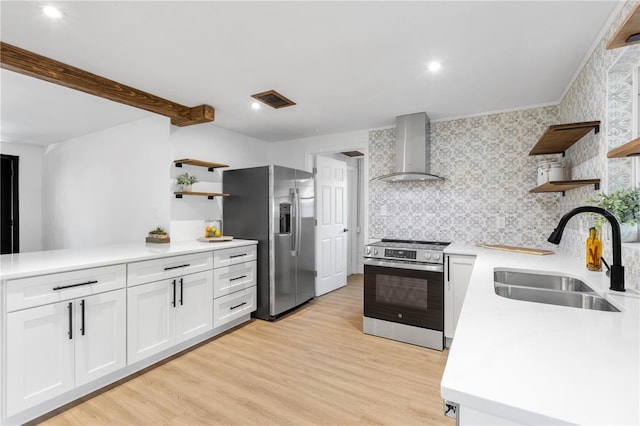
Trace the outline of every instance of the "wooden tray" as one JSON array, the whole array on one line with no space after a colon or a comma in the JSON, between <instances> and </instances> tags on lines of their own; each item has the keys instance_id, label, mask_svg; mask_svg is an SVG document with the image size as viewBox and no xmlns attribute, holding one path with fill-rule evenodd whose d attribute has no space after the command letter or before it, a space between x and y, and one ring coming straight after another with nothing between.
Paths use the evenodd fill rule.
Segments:
<instances>
[{"instance_id":1,"label":"wooden tray","mask_svg":"<svg viewBox=\"0 0 640 426\"><path fill-rule=\"evenodd\" d=\"M202 242L222 242L229 241L233 240L234 236L221 236L219 237L201 237L197 239L197 241Z\"/></svg>"},{"instance_id":2,"label":"wooden tray","mask_svg":"<svg viewBox=\"0 0 640 426\"><path fill-rule=\"evenodd\" d=\"M512 246L500 245L493 245L481 243L477 243L476 246L491 249L516 252L528 254L539 255L545 255L554 254L554 251L550 250L532 248Z\"/></svg>"}]
</instances>

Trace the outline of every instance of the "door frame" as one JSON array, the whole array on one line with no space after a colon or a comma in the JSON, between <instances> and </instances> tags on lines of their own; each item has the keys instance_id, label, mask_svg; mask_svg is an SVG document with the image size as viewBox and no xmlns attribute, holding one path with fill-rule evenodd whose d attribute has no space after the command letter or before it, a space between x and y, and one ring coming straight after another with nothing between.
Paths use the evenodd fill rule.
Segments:
<instances>
[{"instance_id":1,"label":"door frame","mask_svg":"<svg viewBox=\"0 0 640 426\"><path fill-rule=\"evenodd\" d=\"M7 196L7 199L10 200L12 208L11 209L12 220L10 225L11 229L12 242L11 247L11 253L19 253L19 172L19 157L17 156L5 154L0 154L2 160L8 160L12 171L11 176L11 181L10 192ZM2 202L5 203L5 194L2 194Z\"/></svg>"}]
</instances>

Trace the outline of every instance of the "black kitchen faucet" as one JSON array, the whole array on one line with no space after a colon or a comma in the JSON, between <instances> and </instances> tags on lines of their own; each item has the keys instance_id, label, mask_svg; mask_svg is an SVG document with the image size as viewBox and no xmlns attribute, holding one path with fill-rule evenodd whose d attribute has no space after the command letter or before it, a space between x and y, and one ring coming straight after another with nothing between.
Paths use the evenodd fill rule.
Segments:
<instances>
[{"instance_id":1,"label":"black kitchen faucet","mask_svg":"<svg viewBox=\"0 0 640 426\"><path fill-rule=\"evenodd\" d=\"M574 209L563 216L560 220L557 227L549 237L547 241L556 245L560 243L565 226L570 219L577 214L587 212L598 213L607 219L611 225L612 233L612 239L613 261L610 267L610 289L617 291L625 291L624 284L624 268L622 265L621 253L622 249L621 244L620 227L618 221L612 213L602 208L594 206L582 206Z\"/></svg>"}]
</instances>

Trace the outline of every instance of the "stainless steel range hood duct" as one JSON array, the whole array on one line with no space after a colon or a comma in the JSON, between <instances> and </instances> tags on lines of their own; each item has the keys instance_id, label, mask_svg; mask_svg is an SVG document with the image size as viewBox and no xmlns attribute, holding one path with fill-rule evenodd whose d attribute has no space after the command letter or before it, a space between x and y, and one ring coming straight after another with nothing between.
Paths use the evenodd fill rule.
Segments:
<instances>
[{"instance_id":1,"label":"stainless steel range hood duct","mask_svg":"<svg viewBox=\"0 0 640 426\"><path fill-rule=\"evenodd\" d=\"M444 180L444 178L430 173L431 144L430 141L430 120L426 113L422 112L396 117L396 172L389 174L377 177L371 180L380 180L386 182L426 181L437 180Z\"/></svg>"}]
</instances>

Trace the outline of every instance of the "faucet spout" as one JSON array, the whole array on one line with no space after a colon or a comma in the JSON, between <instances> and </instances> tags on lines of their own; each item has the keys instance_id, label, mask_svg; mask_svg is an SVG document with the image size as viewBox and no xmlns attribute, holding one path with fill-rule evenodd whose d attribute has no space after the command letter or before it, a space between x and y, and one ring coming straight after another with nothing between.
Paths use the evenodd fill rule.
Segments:
<instances>
[{"instance_id":1,"label":"faucet spout","mask_svg":"<svg viewBox=\"0 0 640 426\"><path fill-rule=\"evenodd\" d=\"M612 242L613 260L610 269L610 289L617 291L625 291L624 282L624 268L622 265L621 255L622 249L619 223L612 213L602 208L594 206L582 206L573 209L564 215L560 220L557 226L549 237L547 241L556 245L560 243L563 232L569 220L574 216L578 214L588 212L600 214L611 224L612 234Z\"/></svg>"}]
</instances>

